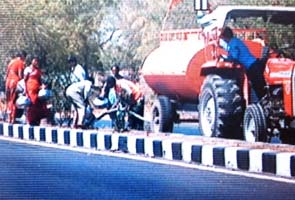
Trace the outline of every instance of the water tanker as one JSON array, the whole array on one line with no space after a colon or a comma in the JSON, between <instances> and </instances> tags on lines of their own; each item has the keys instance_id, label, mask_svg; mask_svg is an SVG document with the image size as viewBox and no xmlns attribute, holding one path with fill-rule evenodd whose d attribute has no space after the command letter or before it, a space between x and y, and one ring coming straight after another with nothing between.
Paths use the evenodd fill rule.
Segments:
<instances>
[{"instance_id":1,"label":"water tanker","mask_svg":"<svg viewBox=\"0 0 295 200\"><path fill-rule=\"evenodd\" d=\"M150 112L152 132L173 132L173 123L181 121L178 112L184 110L193 110L198 112L200 128L203 136L216 137L243 138L250 141L266 141L278 132L283 133L289 132L295 128L295 92L294 49L288 48L289 56L276 55L272 57L269 45L275 41L270 41L268 27L277 27L294 28L295 7L268 6L219 6L214 10L197 21L201 28L195 29L161 31L159 47L153 50L146 58L142 67L143 76L148 85L157 95ZM257 100L249 83L243 66L238 63L226 62L221 58L227 54L220 46L220 32L226 25L233 28L235 36L243 40L255 57L264 60L266 64L265 78L267 83L267 94L262 100ZM286 44L275 44L280 47Z\"/></svg>"}]
</instances>

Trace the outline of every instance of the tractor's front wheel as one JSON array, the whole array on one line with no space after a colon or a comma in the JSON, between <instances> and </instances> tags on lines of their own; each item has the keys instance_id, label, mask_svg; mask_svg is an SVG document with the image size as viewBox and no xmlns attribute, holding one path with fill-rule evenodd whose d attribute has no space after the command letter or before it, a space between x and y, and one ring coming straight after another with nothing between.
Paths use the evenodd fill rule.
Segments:
<instances>
[{"instance_id":1,"label":"tractor's front wheel","mask_svg":"<svg viewBox=\"0 0 295 200\"><path fill-rule=\"evenodd\" d=\"M260 104L252 104L247 107L244 115L243 126L244 139L249 142L256 142L258 141L263 142L267 142L267 127L266 118L262 108Z\"/></svg>"}]
</instances>

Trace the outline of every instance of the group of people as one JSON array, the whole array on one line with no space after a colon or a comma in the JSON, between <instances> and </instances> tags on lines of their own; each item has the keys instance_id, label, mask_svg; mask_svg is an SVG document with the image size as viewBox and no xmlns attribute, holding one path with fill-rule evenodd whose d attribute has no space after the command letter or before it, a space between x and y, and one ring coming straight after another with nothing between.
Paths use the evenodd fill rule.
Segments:
<instances>
[{"instance_id":1,"label":"group of people","mask_svg":"<svg viewBox=\"0 0 295 200\"><path fill-rule=\"evenodd\" d=\"M66 100L70 102L73 110L72 117L73 119L72 128L86 128L85 119L88 109L91 113L93 109L98 108L112 109L117 107L122 100L128 105L128 109L142 116L143 114L143 94L136 83L127 79L121 75L119 66L115 65L113 66L111 75L107 76L102 87L95 86L93 77L89 77L86 69L78 63L76 56L70 55L67 60L71 72L70 75L70 83L65 90L65 94ZM47 107L46 101L40 97L40 91L48 86L42 82L42 72L39 67L39 60L37 56L33 56L29 60L25 51L21 51L13 58L12 58L7 67L5 88L6 92L8 123L16 123L17 113L19 109L17 102L20 96L25 97L28 103L23 110L25 114L26 122L31 125L39 125L42 118L50 118L50 112ZM130 114L128 117L128 128L137 129L143 129L143 122ZM114 113L110 113L113 126L115 124L116 116ZM94 95L92 94L96 94L95 99L89 97ZM19 89L21 83L23 83L22 90Z\"/></svg>"},{"instance_id":2,"label":"group of people","mask_svg":"<svg viewBox=\"0 0 295 200\"><path fill-rule=\"evenodd\" d=\"M120 69L119 66L115 65L111 68L112 74L107 76L101 89L94 85L94 79L88 76L85 70L77 61L76 57L70 56L68 59L69 66L71 67L71 84L67 87L65 92L67 99L71 102L74 109L75 110L73 118L73 122L72 126L75 128L87 128L87 124L85 123L87 114L87 111L91 113L94 108L101 109L112 109L118 107L120 102L124 101L128 103L128 109L142 116L143 114L143 94L140 90L137 84L125 78L119 73ZM128 115L128 124L126 128L143 130L143 122L132 115ZM116 113L109 113L112 121L112 125L115 129ZM95 97L89 98L95 94ZM97 91L99 92L92 92Z\"/></svg>"},{"instance_id":3,"label":"group of people","mask_svg":"<svg viewBox=\"0 0 295 200\"><path fill-rule=\"evenodd\" d=\"M39 98L39 93L41 89L46 87L46 85L42 83L42 72L39 67L39 60L38 56L33 56L27 57L27 53L24 51L20 51L12 58L7 67L5 87L7 106L6 112L8 117L7 121L10 123L15 123L17 115L20 110L25 114L27 123L31 125L39 125L41 120L41 119L49 117L50 113L45 101ZM27 104L25 108L20 109L17 105L17 100L20 96L25 97Z\"/></svg>"}]
</instances>

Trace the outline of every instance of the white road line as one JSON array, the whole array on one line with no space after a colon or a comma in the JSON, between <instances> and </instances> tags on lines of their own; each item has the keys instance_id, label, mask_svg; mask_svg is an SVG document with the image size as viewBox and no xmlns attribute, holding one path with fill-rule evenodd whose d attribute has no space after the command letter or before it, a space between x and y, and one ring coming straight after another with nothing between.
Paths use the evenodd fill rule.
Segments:
<instances>
[{"instance_id":1,"label":"white road line","mask_svg":"<svg viewBox=\"0 0 295 200\"><path fill-rule=\"evenodd\" d=\"M211 171L215 172L247 177L252 178L275 181L280 182L295 184L295 179L290 178L286 177L281 177L264 174L258 174L252 173L245 171L233 170L225 168L220 168L216 167L199 165L195 163L186 163L182 161L166 160L160 158L156 158L146 157L142 155L132 155L124 153L118 152L105 151L101 151L93 149L87 149L79 147L64 146L62 145L48 143L26 140L17 139L8 137L0 136L0 140L10 141L11 142L22 143L37 146L67 150L84 153L89 154L94 154L99 155L116 157L148 162L152 163L176 166L207 171Z\"/></svg>"}]
</instances>

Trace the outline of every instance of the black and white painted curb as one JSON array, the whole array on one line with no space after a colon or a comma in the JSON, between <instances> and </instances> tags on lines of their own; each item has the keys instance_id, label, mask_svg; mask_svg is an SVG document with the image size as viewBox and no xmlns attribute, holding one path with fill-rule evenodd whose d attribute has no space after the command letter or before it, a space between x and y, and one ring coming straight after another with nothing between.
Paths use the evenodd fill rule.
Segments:
<instances>
[{"instance_id":1,"label":"black and white painted curb","mask_svg":"<svg viewBox=\"0 0 295 200\"><path fill-rule=\"evenodd\" d=\"M223 167L235 170L240 170L257 173L267 173L284 177L295 178L295 152L291 153L285 152L277 152L266 149L250 149L239 147L208 145L195 142L189 139L184 139L184 137L177 137L177 134L172 137L161 137L151 134L150 135L101 132L98 130L84 130L64 128L54 127L44 127L14 124L0 123L0 136L24 140L29 140L67 146L98 150L99 151L120 151L125 153L149 156L172 160L182 161L187 163L198 164L209 166Z\"/></svg>"}]
</instances>

